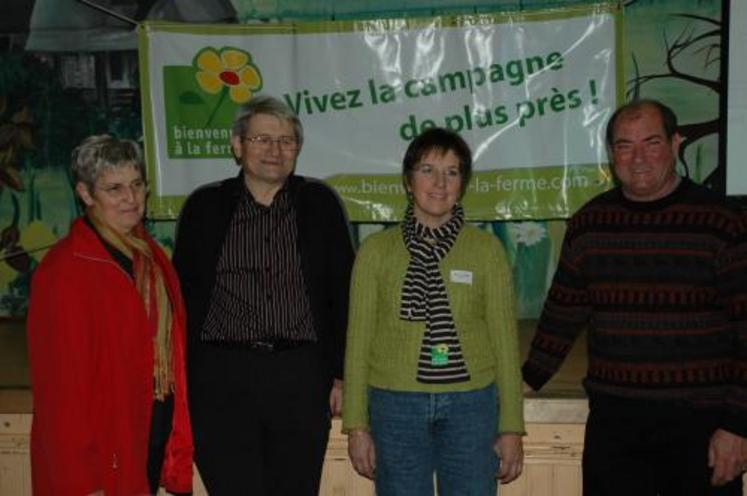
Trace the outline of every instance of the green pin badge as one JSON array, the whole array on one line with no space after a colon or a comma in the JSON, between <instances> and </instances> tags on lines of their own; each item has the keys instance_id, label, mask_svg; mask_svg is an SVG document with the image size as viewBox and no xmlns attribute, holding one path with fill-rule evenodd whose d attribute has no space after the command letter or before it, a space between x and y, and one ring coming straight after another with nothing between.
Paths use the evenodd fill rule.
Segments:
<instances>
[{"instance_id":1,"label":"green pin badge","mask_svg":"<svg viewBox=\"0 0 747 496\"><path fill-rule=\"evenodd\" d=\"M443 366L448 364L448 360L449 346L443 343L431 347L431 366Z\"/></svg>"}]
</instances>

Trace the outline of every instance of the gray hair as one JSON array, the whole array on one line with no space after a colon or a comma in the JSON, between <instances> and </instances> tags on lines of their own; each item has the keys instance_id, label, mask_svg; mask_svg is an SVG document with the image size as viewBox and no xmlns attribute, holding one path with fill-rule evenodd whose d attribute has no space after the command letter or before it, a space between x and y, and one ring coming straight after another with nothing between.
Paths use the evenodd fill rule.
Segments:
<instances>
[{"instance_id":1,"label":"gray hair","mask_svg":"<svg viewBox=\"0 0 747 496\"><path fill-rule=\"evenodd\" d=\"M120 168L135 167L145 180L145 167L141 148L136 142L126 139L119 139L105 134L88 136L72 151L71 168L74 185L80 182L86 185L89 191L93 191L96 180L109 171Z\"/></svg>"},{"instance_id":2,"label":"gray hair","mask_svg":"<svg viewBox=\"0 0 747 496\"><path fill-rule=\"evenodd\" d=\"M237 109L232 126L232 136L242 138L246 135L251 118L258 114L270 115L286 121L292 124L294 129L294 133L300 149L303 143L304 137L303 128L300 120L295 112L284 102L274 97L265 95L257 95L248 102L242 105Z\"/></svg>"}]
</instances>

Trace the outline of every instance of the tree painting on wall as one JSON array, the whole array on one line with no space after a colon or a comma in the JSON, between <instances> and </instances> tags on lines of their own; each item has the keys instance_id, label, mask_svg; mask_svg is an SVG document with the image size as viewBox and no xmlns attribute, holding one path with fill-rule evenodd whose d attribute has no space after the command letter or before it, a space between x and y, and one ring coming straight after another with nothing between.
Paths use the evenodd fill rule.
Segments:
<instances>
[{"instance_id":1,"label":"tree painting on wall","mask_svg":"<svg viewBox=\"0 0 747 496\"><path fill-rule=\"evenodd\" d=\"M718 146L720 131L719 107L723 89L721 78L721 47L723 35L720 1L686 0L663 2L646 2L639 0L626 1L626 22L635 26L646 21L651 25L643 40L633 30L627 60L626 100L644 97L661 98L673 108L680 118L680 133L683 139L679 154L681 172L698 182L706 184L714 190L723 192L725 184L724 164L719 164ZM653 7L667 3L665 16ZM636 41L659 41L651 45Z\"/></svg>"}]
</instances>

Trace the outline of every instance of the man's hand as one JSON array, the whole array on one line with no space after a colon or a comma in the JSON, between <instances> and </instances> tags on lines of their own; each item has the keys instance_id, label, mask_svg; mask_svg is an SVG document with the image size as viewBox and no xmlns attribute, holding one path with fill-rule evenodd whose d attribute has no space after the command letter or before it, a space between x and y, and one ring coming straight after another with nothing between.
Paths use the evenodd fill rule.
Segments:
<instances>
[{"instance_id":1,"label":"man's hand","mask_svg":"<svg viewBox=\"0 0 747 496\"><path fill-rule=\"evenodd\" d=\"M506 484L518 478L522 472L523 468L523 452L522 435L514 433L504 433L498 437L494 445L494 449L500 459L500 465L497 477L501 484Z\"/></svg>"},{"instance_id":2,"label":"man's hand","mask_svg":"<svg viewBox=\"0 0 747 496\"><path fill-rule=\"evenodd\" d=\"M332 416L339 416L342 410L343 390L343 381L338 379L334 379L333 385L330 392L329 402L330 410Z\"/></svg>"},{"instance_id":3,"label":"man's hand","mask_svg":"<svg viewBox=\"0 0 747 496\"><path fill-rule=\"evenodd\" d=\"M369 479L374 479L376 464L376 457L374 443L372 438L369 432L364 430L353 430L348 435L348 453L354 468L358 474Z\"/></svg>"},{"instance_id":4,"label":"man's hand","mask_svg":"<svg viewBox=\"0 0 747 496\"><path fill-rule=\"evenodd\" d=\"M711 484L715 486L721 486L726 484L742 474L747 468L747 439L722 429L717 429L711 437L708 452L708 464L713 470Z\"/></svg>"}]
</instances>

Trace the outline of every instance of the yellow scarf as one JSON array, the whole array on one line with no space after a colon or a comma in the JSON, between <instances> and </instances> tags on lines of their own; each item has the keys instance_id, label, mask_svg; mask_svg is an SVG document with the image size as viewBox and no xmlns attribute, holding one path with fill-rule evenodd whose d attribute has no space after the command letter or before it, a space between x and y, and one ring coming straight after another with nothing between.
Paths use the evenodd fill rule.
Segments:
<instances>
[{"instance_id":1,"label":"yellow scarf","mask_svg":"<svg viewBox=\"0 0 747 496\"><path fill-rule=\"evenodd\" d=\"M138 224L129 235L123 235L111 228L99 218L92 209L88 209L87 216L102 237L115 248L132 260L135 286L142 299L148 317L156 321L157 329L154 339L154 397L160 401L173 392L174 380L171 345L172 310L162 271L154 259L153 254L146 240L146 233L142 224Z\"/></svg>"}]
</instances>

